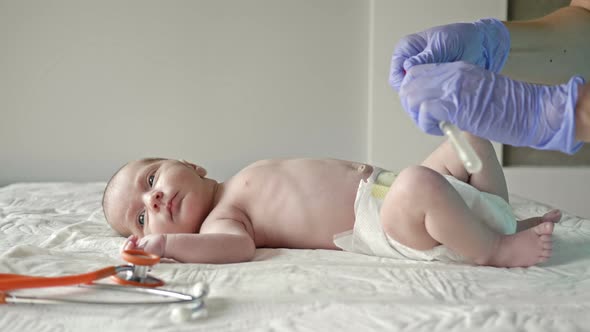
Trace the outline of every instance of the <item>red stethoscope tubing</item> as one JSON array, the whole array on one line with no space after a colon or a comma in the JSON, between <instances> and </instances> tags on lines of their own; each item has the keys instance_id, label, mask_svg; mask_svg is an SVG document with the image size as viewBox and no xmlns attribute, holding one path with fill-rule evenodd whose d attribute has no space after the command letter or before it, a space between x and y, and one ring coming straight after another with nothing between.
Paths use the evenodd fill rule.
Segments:
<instances>
[{"instance_id":1,"label":"red stethoscope tubing","mask_svg":"<svg viewBox=\"0 0 590 332\"><path fill-rule=\"evenodd\" d=\"M0 274L0 304L5 302L5 291L18 289L51 287L77 285L75 284L88 284L101 279L111 276L117 275L117 266L110 266L94 271L81 274L53 277L47 277L33 276L14 274ZM140 250L126 250L123 254L124 259L133 264L150 266L159 262L160 257ZM136 285L138 284L130 281L123 281L122 284ZM155 285L155 287L163 285L163 281L161 284Z\"/></svg>"},{"instance_id":2,"label":"red stethoscope tubing","mask_svg":"<svg viewBox=\"0 0 590 332\"><path fill-rule=\"evenodd\" d=\"M110 266L105 268L87 273L82 274L54 277L43 277L12 274L0 274L0 291L4 291L28 288L37 288L63 286L79 284L86 284L116 274L116 266Z\"/></svg>"}]
</instances>

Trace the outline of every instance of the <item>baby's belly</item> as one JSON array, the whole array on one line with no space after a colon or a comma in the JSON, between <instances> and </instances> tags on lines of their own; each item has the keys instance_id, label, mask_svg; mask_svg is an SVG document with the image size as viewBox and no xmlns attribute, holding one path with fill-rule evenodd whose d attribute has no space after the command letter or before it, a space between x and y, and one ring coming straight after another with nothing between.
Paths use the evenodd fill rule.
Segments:
<instances>
[{"instance_id":1,"label":"baby's belly","mask_svg":"<svg viewBox=\"0 0 590 332\"><path fill-rule=\"evenodd\" d=\"M333 242L333 235L352 229L355 221L354 204L359 182L369 176L372 169L349 167L336 174L331 172L320 180L316 180L313 184L305 182L305 179L297 181L287 186L282 184L268 191L273 195L260 195L264 202L264 209L257 209L251 217L255 235L255 240L258 246L271 247L337 249Z\"/></svg>"},{"instance_id":2,"label":"baby's belly","mask_svg":"<svg viewBox=\"0 0 590 332\"><path fill-rule=\"evenodd\" d=\"M315 249L338 249L333 242L334 235L352 229L354 225L354 208L351 206L346 208L332 211L324 213L310 214L305 217L297 217L298 213L293 211L289 216L287 210L285 216L276 218L277 222L272 223L269 219L268 223L259 224L255 233L260 232L265 235L261 239L265 243L259 243L265 247Z\"/></svg>"}]
</instances>

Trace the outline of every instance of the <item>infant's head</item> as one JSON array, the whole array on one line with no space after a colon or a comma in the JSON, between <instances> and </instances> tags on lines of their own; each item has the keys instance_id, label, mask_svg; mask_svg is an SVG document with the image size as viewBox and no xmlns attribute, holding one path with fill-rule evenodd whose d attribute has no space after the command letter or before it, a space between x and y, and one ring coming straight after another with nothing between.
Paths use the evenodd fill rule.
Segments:
<instances>
[{"instance_id":1,"label":"infant's head","mask_svg":"<svg viewBox=\"0 0 590 332\"><path fill-rule=\"evenodd\" d=\"M216 188L218 182L205 178L206 173L205 169L185 161L156 158L151 158L129 162L113 175L105 189L103 199L103 210L108 223L123 236L136 235L140 237L150 234L183 233L195 233L199 231L200 226L212 207Z\"/></svg>"}]
</instances>

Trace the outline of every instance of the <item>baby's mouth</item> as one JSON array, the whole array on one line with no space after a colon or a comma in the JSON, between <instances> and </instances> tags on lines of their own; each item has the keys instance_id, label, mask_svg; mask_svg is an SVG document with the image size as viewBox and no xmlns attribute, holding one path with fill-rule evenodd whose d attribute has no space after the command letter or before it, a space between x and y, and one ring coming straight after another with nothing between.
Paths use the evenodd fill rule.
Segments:
<instances>
[{"instance_id":1,"label":"baby's mouth","mask_svg":"<svg viewBox=\"0 0 590 332\"><path fill-rule=\"evenodd\" d=\"M171 219L174 220L174 214L173 212L175 208L175 205L174 200L178 194L178 191L177 193L173 195L166 205L166 208L169 214Z\"/></svg>"}]
</instances>

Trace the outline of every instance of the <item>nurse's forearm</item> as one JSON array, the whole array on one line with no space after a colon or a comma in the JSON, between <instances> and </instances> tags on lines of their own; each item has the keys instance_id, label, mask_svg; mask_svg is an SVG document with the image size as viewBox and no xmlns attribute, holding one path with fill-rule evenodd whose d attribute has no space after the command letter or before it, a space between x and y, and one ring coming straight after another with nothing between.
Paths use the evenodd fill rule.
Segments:
<instances>
[{"instance_id":1,"label":"nurse's forearm","mask_svg":"<svg viewBox=\"0 0 590 332\"><path fill-rule=\"evenodd\" d=\"M590 142L590 83L586 83L586 84L580 87L578 95L578 100L576 104L576 140L587 142Z\"/></svg>"},{"instance_id":2,"label":"nurse's forearm","mask_svg":"<svg viewBox=\"0 0 590 332\"><path fill-rule=\"evenodd\" d=\"M590 80L590 38L590 1L572 1L572 6L562 8L548 15L538 19L527 21L504 22L510 32L511 48L507 61L501 73L513 79L544 84L556 84L565 82L577 74L582 75L586 80Z\"/></svg>"}]
</instances>

